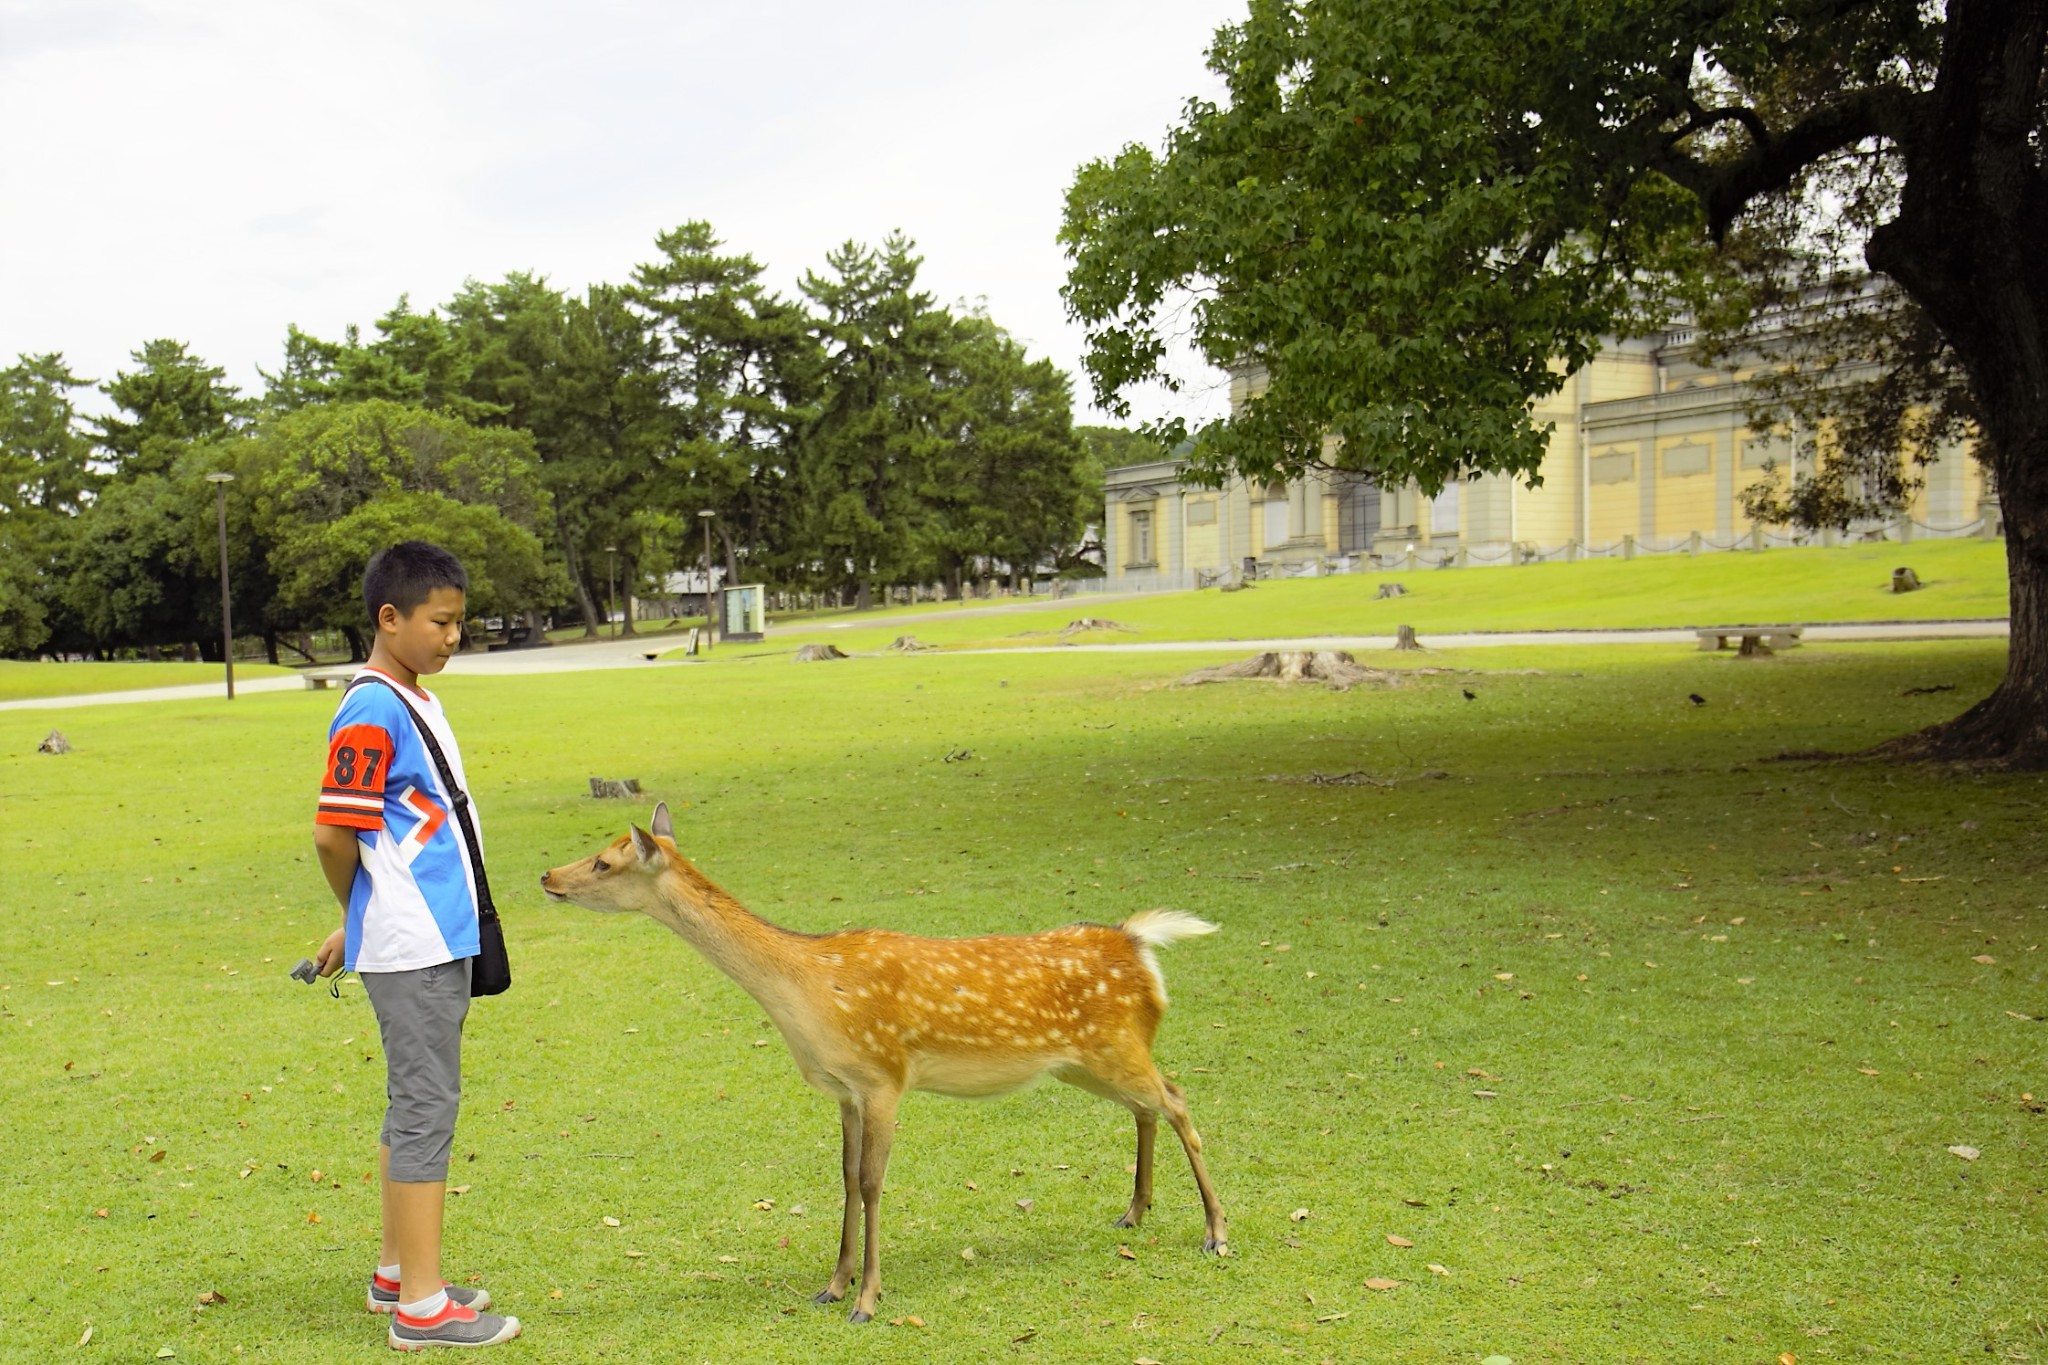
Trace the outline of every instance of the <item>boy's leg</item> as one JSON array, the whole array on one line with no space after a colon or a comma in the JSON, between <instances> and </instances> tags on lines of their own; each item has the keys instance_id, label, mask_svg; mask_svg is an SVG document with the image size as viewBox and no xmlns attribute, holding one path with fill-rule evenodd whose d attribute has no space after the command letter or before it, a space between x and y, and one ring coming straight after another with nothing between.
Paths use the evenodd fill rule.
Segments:
<instances>
[{"instance_id":1,"label":"boy's leg","mask_svg":"<svg viewBox=\"0 0 2048 1365\"><path fill-rule=\"evenodd\" d=\"M379 1264L401 1266L400 1303L416 1303L429 1298L442 1288L441 1254L446 1182L394 1182L389 1176L390 1146L380 1145L379 1154L383 1231Z\"/></svg>"},{"instance_id":2,"label":"boy's leg","mask_svg":"<svg viewBox=\"0 0 2048 1365\"><path fill-rule=\"evenodd\" d=\"M446 1170L460 1095L461 1030L469 1005L467 961L458 961L414 971L360 974L376 1010L386 1054L388 1108L379 1153L383 1223L380 1263L401 1265L400 1304L419 1303L443 1289L440 1265Z\"/></svg>"}]
</instances>

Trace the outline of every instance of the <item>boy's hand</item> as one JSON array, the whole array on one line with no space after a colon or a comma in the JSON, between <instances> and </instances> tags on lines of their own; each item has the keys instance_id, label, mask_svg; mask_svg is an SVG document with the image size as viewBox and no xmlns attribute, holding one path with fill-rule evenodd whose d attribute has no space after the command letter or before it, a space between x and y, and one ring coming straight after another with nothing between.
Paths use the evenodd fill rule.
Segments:
<instances>
[{"instance_id":1,"label":"boy's hand","mask_svg":"<svg viewBox=\"0 0 2048 1365\"><path fill-rule=\"evenodd\" d=\"M322 977L333 976L342 969L345 959L345 929L337 927L323 944L314 958L317 974Z\"/></svg>"}]
</instances>

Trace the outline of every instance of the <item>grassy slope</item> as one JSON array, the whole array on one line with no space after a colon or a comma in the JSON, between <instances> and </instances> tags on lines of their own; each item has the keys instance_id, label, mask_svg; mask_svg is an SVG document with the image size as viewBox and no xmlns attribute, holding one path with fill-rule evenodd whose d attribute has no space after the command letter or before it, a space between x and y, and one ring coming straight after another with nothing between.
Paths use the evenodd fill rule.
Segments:
<instances>
[{"instance_id":1,"label":"grassy slope","mask_svg":"<svg viewBox=\"0 0 2048 1365\"><path fill-rule=\"evenodd\" d=\"M821 640L851 651L878 649L900 634L913 633L923 642L958 646L1053 643L1053 633L1080 616L1108 616L1138 632L1092 639L1183 640L1393 632L1398 624L1413 624L1421 634L1479 630L1576 629L2004 617L2008 607L2003 542L1942 541L1900 545L1774 550L1761 554L1719 554L1545 564L1512 569L1426 570L1264 582L1251 591L1160 594L1099 604L1083 596L1035 610L863 627L858 619L771 627L771 640L779 650ZM1901 596L1888 591L1891 568L1912 564L1928 587ZM1388 580L1403 582L1410 594L1397 600L1377 600L1378 586Z\"/></svg>"},{"instance_id":2,"label":"grassy slope","mask_svg":"<svg viewBox=\"0 0 2048 1365\"><path fill-rule=\"evenodd\" d=\"M2041 778L1765 761L1783 748L1856 746L1943 717L1998 677L2000 646L1814 647L1759 663L1669 649L1491 650L1431 662L1545 672L1420 679L1391 692L1162 687L1198 659L898 659L447 682L485 817L518 983L472 1015L449 1272L483 1274L547 1359L954 1360L1305 1359L1560 1362L2019 1358L2042 1343L2044 1026L2015 1016L2048 1014ZM305 830L331 697L293 693L71 713L72 756L32 755L48 715L0 712L0 1159L15 1292L0 1300L0 1358L38 1361L69 1352L89 1320L106 1358L323 1360L381 1345L359 1298L375 1238L368 1155L381 1105L381 1053L358 985L339 1004L283 976L331 922ZM912 1096L890 1171L882 1322L858 1331L806 1301L830 1270L838 1198L836 1122L738 989L644 920L594 917L525 895L539 869L590 851L635 812L580 796L588 775L634 776L676 805L685 849L757 910L803 930L869 922L943 934L1022 929L1171 903L1226 928L1164 957L1174 999L1158 1054L1187 1087L1231 1221L1233 1257L1205 1261L1193 1185L1170 1138L1161 1142L1159 1204L1142 1231L1109 1227L1128 1195L1129 1119L1060 1085L989 1105ZM1363 771L1393 787L1260 779Z\"/></svg>"},{"instance_id":3,"label":"grassy slope","mask_svg":"<svg viewBox=\"0 0 2048 1365\"><path fill-rule=\"evenodd\" d=\"M117 663L35 663L0 660L0 700L54 697L216 682L222 681L223 671L219 663L147 662ZM236 676L241 679L284 675L294 670L268 665L237 663Z\"/></svg>"}]
</instances>

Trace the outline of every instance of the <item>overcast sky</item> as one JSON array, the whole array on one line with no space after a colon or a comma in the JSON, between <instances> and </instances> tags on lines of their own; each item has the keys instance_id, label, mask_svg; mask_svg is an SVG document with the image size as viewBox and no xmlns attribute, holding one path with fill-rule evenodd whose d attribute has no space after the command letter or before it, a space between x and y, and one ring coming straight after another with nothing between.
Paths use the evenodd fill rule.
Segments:
<instances>
[{"instance_id":1,"label":"overcast sky","mask_svg":"<svg viewBox=\"0 0 2048 1365\"><path fill-rule=\"evenodd\" d=\"M1089 420L1080 335L1061 311L1065 261L1055 240L1064 193L1078 164L1136 141L1157 145L1189 96L1216 91L1202 57L1217 25L1241 17L1245 0L757 0L749 5L692 0L360 0L348 5L275 0L0 0L0 125L10 132L0 166L0 355L61 350L78 374L104 381L152 336L181 339L251 393L278 363L288 322L328 339L380 315L404 292L418 308L445 302L464 281L534 270L564 289L626 278L664 227L704 218L785 293L836 244L905 230L926 258L921 282L942 302L982 299L998 323L1073 374L1081 418ZM1200 374L1186 395L1139 397L1139 416L1220 409L1220 377Z\"/></svg>"}]
</instances>

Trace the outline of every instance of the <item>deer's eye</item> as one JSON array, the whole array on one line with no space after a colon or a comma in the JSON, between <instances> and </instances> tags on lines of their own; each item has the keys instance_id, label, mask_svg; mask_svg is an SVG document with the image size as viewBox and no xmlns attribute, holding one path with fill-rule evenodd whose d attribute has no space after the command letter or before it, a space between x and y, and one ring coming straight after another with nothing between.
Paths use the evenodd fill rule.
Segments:
<instances>
[{"instance_id":1,"label":"deer's eye","mask_svg":"<svg viewBox=\"0 0 2048 1365\"><path fill-rule=\"evenodd\" d=\"M593 861L593 873L603 874L609 870L609 866L601 857Z\"/></svg>"}]
</instances>

